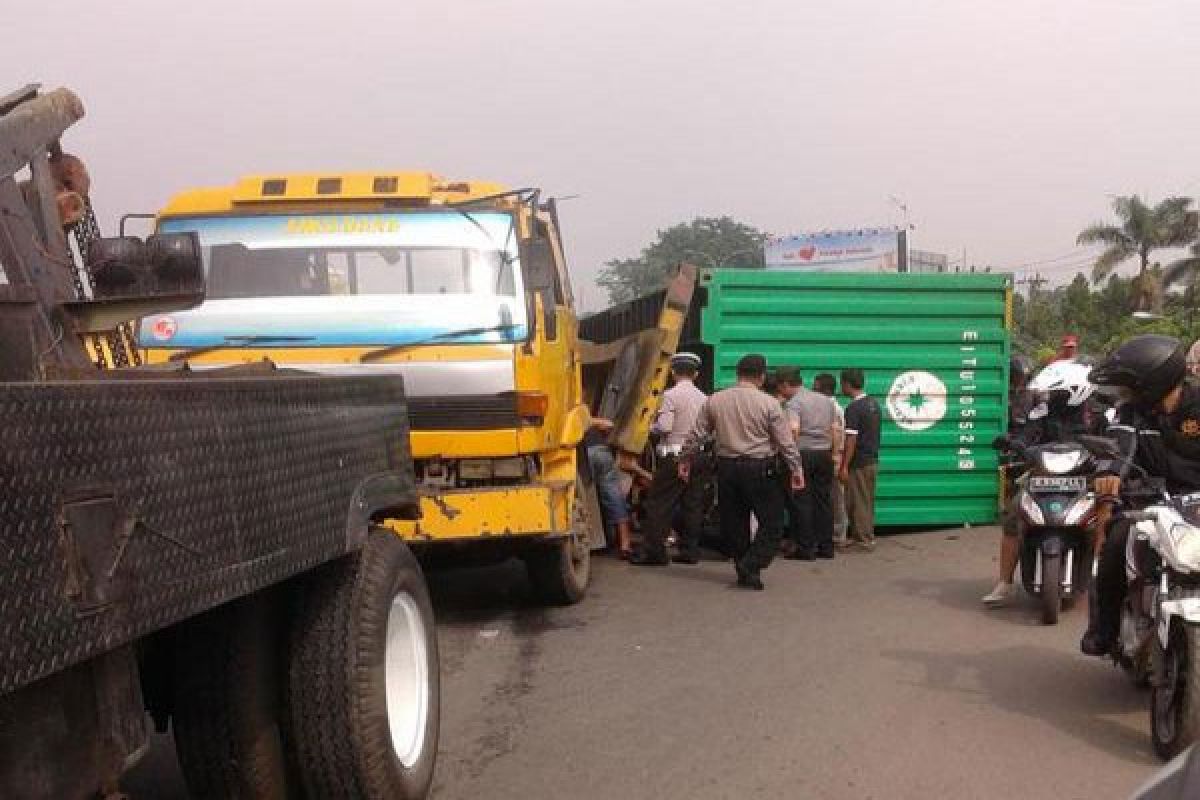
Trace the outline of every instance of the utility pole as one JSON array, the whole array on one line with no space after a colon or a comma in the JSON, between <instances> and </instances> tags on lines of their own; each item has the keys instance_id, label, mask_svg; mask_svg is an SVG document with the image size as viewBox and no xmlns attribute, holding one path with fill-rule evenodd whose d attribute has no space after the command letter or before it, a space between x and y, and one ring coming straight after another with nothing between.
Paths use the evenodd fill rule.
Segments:
<instances>
[{"instance_id":1,"label":"utility pole","mask_svg":"<svg viewBox=\"0 0 1200 800\"><path fill-rule=\"evenodd\" d=\"M1024 277L1016 282L1018 286L1029 286L1029 299L1031 304L1035 302L1037 293L1044 284L1048 283L1048 279L1043 278L1039 272L1030 277Z\"/></svg>"}]
</instances>

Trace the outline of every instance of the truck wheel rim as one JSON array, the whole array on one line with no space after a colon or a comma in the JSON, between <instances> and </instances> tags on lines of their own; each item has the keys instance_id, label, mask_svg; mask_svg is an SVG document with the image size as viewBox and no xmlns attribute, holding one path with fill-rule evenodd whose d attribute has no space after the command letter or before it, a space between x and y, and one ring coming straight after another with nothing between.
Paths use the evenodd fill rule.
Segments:
<instances>
[{"instance_id":1,"label":"truck wheel rim","mask_svg":"<svg viewBox=\"0 0 1200 800\"><path fill-rule=\"evenodd\" d=\"M394 753L405 768L412 768L420 757L425 745L425 736L429 705L429 667L425 625L419 608L411 596L402 592L394 598L388 617L385 656L385 684L389 730Z\"/></svg>"}]
</instances>

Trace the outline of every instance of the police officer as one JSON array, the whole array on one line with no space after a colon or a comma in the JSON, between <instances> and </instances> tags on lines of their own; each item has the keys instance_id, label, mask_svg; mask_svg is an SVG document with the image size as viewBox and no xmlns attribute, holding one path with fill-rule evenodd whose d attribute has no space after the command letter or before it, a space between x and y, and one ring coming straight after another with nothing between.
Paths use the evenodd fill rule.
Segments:
<instances>
[{"instance_id":1,"label":"police officer","mask_svg":"<svg viewBox=\"0 0 1200 800\"><path fill-rule=\"evenodd\" d=\"M714 434L717 459L718 498L721 527L734 559L738 586L762 591L761 571L767 567L775 556L783 526L783 489L777 479L777 456L782 456L792 473L790 489L798 492L805 486L802 464L787 418L778 401L761 390L766 378L766 360L762 355L753 354L742 357L736 365L737 385L716 393L706 401L685 441L679 465L680 478L689 479L692 463L704 442ZM758 520L758 534L751 544L750 513Z\"/></svg>"},{"instance_id":2,"label":"police officer","mask_svg":"<svg viewBox=\"0 0 1200 800\"><path fill-rule=\"evenodd\" d=\"M669 561L665 544L668 532L677 507L682 503L683 528L680 532L679 550L674 559L677 563L696 564L699 560L699 542L703 520L703 482L697 474L692 480L683 480L679 473L679 457L688 434L708 396L693 384L701 364L700 356L682 351L671 358L671 374L675 384L664 393L658 413L650 430L660 438L656 450L657 460L651 483L646 496L642 546L630 562L640 566L666 566Z\"/></svg>"},{"instance_id":3,"label":"police officer","mask_svg":"<svg viewBox=\"0 0 1200 800\"><path fill-rule=\"evenodd\" d=\"M1108 358L1091 371L1093 385L1116 388L1123 399L1114 431L1119 443L1128 443L1136 436L1135 462L1151 476L1165 479L1168 490L1174 493L1200 490L1200 387L1187 379L1186 347L1176 338L1158 335L1141 335L1126 341ZM1080 644L1085 654L1102 656L1112 652L1119 632L1121 606L1127 589L1125 567L1128 524L1114 524L1104 541L1096 582L1096 600L1090 625ZM1111 474L1095 480L1098 498L1115 502L1123 477Z\"/></svg>"},{"instance_id":4,"label":"police officer","mask_svg":"<svg viewBox=\"0 0 1200 800\"><path fill-rule=\"evenodd\" d=\"M796 560L832 559L834 555L833 531L832 486L834 479L833 454L833 439L838 418L833 405L826 396L805 387L798 368L790 367L778 371L777 378L787 398L785 407L792 415L796 428L795 440L803 463L807 485L804 491L794 494L794 502L787 510L795 516L789 519L788 529L797 549L786 557Z\"/></svg>"}]
</instances>

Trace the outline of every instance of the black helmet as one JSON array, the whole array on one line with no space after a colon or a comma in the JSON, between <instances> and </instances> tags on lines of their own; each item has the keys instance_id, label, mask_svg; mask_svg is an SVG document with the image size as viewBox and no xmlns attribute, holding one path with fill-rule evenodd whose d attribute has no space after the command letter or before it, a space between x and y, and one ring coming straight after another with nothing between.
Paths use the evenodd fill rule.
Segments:
<instances>
[{"instance_id":1,"label":"black helmet","mask_svg":"<svg viewBox=\"0 0 1200 800\"><path fill-rule=\"evenodd\" d=\"M1180 340L1166 335L1147 334L1133 337L1124 343L1092 370L1090 380L1095 386L1110 386L1128 389L1138 403L1146 407L1153 407L1173 388L1183 382L1186 372L1186 348Z\"/></svg>"},{"instance_id":2,"label":"black helmet","mask_svg":"<svg viewBox=\"0 0 1200 800\"><path fill-rule=\"evenodd\" d=\"M1032 374L1034 367L1032 360L1027 356L1019 354L1015 354L1010 359L1010 385L1017 386L1022 386L1027 383Z\"/></svg>"}]
</instances>

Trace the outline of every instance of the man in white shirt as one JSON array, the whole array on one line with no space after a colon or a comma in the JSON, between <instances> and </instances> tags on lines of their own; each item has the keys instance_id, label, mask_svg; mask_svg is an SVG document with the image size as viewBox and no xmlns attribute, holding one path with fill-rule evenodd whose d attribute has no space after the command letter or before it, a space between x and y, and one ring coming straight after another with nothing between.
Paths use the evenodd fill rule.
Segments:
<instances>
[{"instance_id":1,"label":"man in white shirt","mask_svg":"<svg viewBox=\"0 0 1200 800\"><path fill-rule=\"evenodd\" d=\"M844 412L835 397L837 386L836 378L831 373L823 373L816 376L813 381L814 390L828 397L837 415L833 435L833 446L832 451L835 475L840 466L844 451L845 435L845 423ZM832 487L833 539L835 546L842 547L848 545L848 519L845 506L843 488L839 481L833 480Z\"/></svg>"},{"instance_id":2,"label":"man in white shirt","mask_svg":"<svg viewBox=\"0 0 1200 800\"><path fill-rule=\"evenodd\" d=\"M678 463L683 444L707 398L704 392L694 385L701 363L699 356L681 351L671 359L671 374L675 384L663 394L662 401L650 431L659 437L656 449L656 467L646 496L642 546L629 561L637 566L666 566L669 562L666 541L676 509L682 503L683 529L680 533L678 552L674 559L677 563L696 564L699 560L699 542L703 520L703 501L704 481L698 477L687 481L680 478Z\"/></svg>"}]
</instances>

